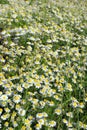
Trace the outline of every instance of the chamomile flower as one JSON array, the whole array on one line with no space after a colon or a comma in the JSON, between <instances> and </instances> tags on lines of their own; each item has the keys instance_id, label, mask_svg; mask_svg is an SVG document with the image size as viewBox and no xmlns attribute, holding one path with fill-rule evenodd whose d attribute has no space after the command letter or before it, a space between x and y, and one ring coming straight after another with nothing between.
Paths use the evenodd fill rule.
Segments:
<instances>
[{"instance_id":1,"label":"chamomile flower","mask_svg":"<svg viewBox=\"0 0 87 130\"><path fill-rule=\"evenodd\" d=\"M66 113L67 116L73 118L73 113L71 112Z\"/></svg>"},{"instance_id":2,"label":"chamomile flower","mask_svg":"<svg viewBox=\"0 0 87 130\"><path fill-rule=\"evenodd\" d=\"M26 111L24 109L20 108L18 111L19 115L21 116L25 116Z\"/></svg>"},{"instance_id":3,"label":"chamomile flower","mask_svg":"<svg viewBox=\"0 0 87 130\"><path fill-rule=\"evenodd\" d=\"M14 128L10 127L9 126L7 130L14 130Z\"/></svg>"},{"instance_id":4,"label":"chamomile flower","mask_svg":"<svg viewBox=\"0 0 87 130\"><path fill-rule=\"evenodd\" d=\"M3 110L4 109L0 108L0 116L2 114Z\"/></svg>"},{"instance_id":5,"label":"chamomile flower","mask_svg":"<svg viewBox=\"0 0 87 130\"><path fill-rule=\"evenodd\" d=\"M85 100L86 103L87 101L87 97L86 96L84 100Z\"/></svg>"},{"instance_id":6,"label":"chamomile flower","mask_svg":"<svg viewBox=\"0 0 87 130\"><path fill-rule=\"evenodd\" d=\"M10 109L9 108L5 108L5 110L8 114L10 111Z\"/></svg>"},{"instance_id":7,"label":"chamomile flower","mask_svg":"<svg viewBox=\"0 0 87 130\"><path fill-rule=\"evenodd\" d=\"M44 125L44 119L40 119L37 121L40 125Z\"/></svg>"},{"instance_id":8,"label":"chamomile flower","mask_svg":"<svg viewBox=\"0 0 87 130\"><path fill-rule=\"evenodd\" d=\"M53 97L57 100L61 101L61 97L55 94Z\"/></svg>"},{"instance_id":9,"label":"chamomile flower","mask_svg":"<svg viewBox=\"0 0 87 130\"><path fill-rule=\"evenodd\" d=\"M86 129L87 129L87 124L83 124L83 128Z\"/></svg>"},{"instance_id":10,"label":"chamomile flower","mask_svg":"<svg viewBox=\"0 0 87 130\"><path fill-rule=\"evenodd\" d=\"M26 120L25 118L24 123L26 126L30 126L31 124L31 120L27 119Z\"/></svg>"},{"instance_id":11,"label":"chamomile flower","mask_svg":"<svg viewBox=\"0 0 87 130\"><path fill-rule=\"evenodd\" d=\"M20 104L16 104L15 109L17 110L21 109L21 108Z\"/></svg>"},{"instance_id":12,"label":"chamomile flower","mask_svg":"<svg viewBox=\"0 0 87 130\"><path fill-rule=\"evenodd\" d=\"M72 128L73 127L71 123L69 122L65 125L69 128Z\"/></svg>"},{"instance_id":13,"label":"chamomile flower","mask_svg":"<svg viewBox=\"0 0 87 130\"><path fill-rule=\"evenodd\" d=\"M65 119L63 119L63 123L67 124L69 122Z\"/></svg>"},{"instance_id":14,"label":"chamomile flower","mask_svg":"<svg viewBox=\"0 0 87 130\"><path fill-rule=\"evenodd\" d=\"M23 88L21 86L17 86L17 91L22 93L23 92Z\"/></svg>"},{"instance_id":15,"label":"chamomile flower","mask_svg":"<svg viewBox=\"0 0 87 130\"><path fill-rule=\"evenodd\" d=\"M3 120L7 120L9 118L10 114L5 114L1 116L2 121Z\"/></svg>"},{"instance_id":16,"label":"chamomile flower","mask_svg":"<svg viewBox=\"0 0 87 130\"><path fill-rule=\"evenodd\" d=\"M77 105L81 108L84 108L84 104L85 103L81 102Z\"/></svg>"},{"instance_id":17,"label":"chamomile flower","mask_svg":"<svg viewBox=\"0 0 87 130\"><path fill-rule=\"evenodd\" d=\"M8 127L9 126L9 122L6 121L4 124L5 127Z\"/></svg>"},{"instance_id":18,"label":"chamomile flower","mask_svg":"<svg viewBox=\"0 0 87 130\"><path fill-rule=\"evenodd\" d=\"M2 96L1 94L0 100L4 101L8 100L8 96L4 94Z\"/></svg>"},{"instance_id":19,"label":"chamomile flower","mask_svg":"<svg viewBox=\"0 0 87 130\"><path fill-rule=\"evenodd\" d=\"M18 123L15 121L11 122L13 123L14 128L18 126Z\"/></svg>"},{"instance_id":20,"label":"chamomile flower","mask_svg":"<svg viewBox=\"0 0 87 130\"><path fill-rule=\"evenodd\" d=\"M83 128L84 126L83 122L79 121L78 124L80 128Z\"/></svg>"},{"instance_id":21,"label":"chamomile flower","mask_svg":"<svg viewBox=\"0 0 87 130\"><path fill-rule=\"evenodd\" d=\"M73 91L72 86L70 83L67 83L66 88L66 90Z\"/></svg>"},{"instance_id":22,"label":"chamomile flower","mask_svg":"<svg viewBox=\"0 0 87 130\"><path fill-rule=\"evenodd\" d=\"M46 112L43 112L43 117L46 117L44 118L48 117L48 114Z\"/></svg>"},{"instance_id":23,"label":"chamomile flower","mask_svg":"<svg viewBox=\"0 0 87 130\"><path fill-rule=\"evenodd\" d=\"M53 120L49 122L49 126L52 127L56 126L56 122Z\"/></svg>"},{"instance_id":24,"label":"chamomile flower","mask_svg":"<svg viewBox=\"0 0 87 130\"><path fill-rule=\"evenodd\" d=\"M53 101L49 101L48 105L50 106L54 106L55 105Z\"/></svg>"},{"instance_id":25,"label":"chamomile flower","mask_svg":"<svg viewBox=\"0 0 87 130\"><path fill-rule=\"evenodd\" d=\"M62 111L61 108L56 108L55 111L56 114L59 115L63 112Z\"/></svg>"},{"instance_id":26,"label":"chamomile flower","mask_svg":"<svg viewBox=\"0 0 87 130\"><path fill-rule=\"evenodd\" d=\"M3 94L1 90L0 93L0 98L2 94Z\"/></svg>"},{"instance_id":27,"label":"chamomile flower","mask_svg":"<svg viewBox=\"0 0 87 130\"><path fill-rule=\"evenodd\" d=\"M21 130L26 130L26 126L22 126Z\"/></svg>"},{"instance_id":28,"label":"chamomile flower","mask_svg":"<svg viewBox=\"0 0 87 130\"><path fill-rule=\"evenodd\" d=\"M78 102L77 101L73 101L72 104L73 108L77 108L78 106Z\"/></svg>"},{"instance_id":29,"label":"chamomile flower","mask_svg":"<svg viewBox=\"0 0 87 130\"><path fill-rule=\"evenodd\" d=\"M13 97L13 101L16 103L19 103L21 100L21 96L17 94L16 93Z\"/></svg>"},{"instance_id":30,"label":"chamomile flower","mask_svg":"<svg viewBox=\"0 0 87 130\"><path fill-rule=\"evenodd\" d=\"M43 118L43 113L37 113L36 116L36 118L41 119L39 118Z\"/></svg>"},{"instance_id":31,"label":"chamomile flower","mask_svg":"<svg viewBox=\"0 0 87 130\"><path fill-rule=\"evenodd\" d=\"M38 123L38 124L35 125L35 129L38 130L40 130L42 127L42 125Z\"/></svg>"},{"instance_id":32,"label":"chamomile flower","mask_svg":"<svg viewBox=\"0 0 87 130\"><path fill-rule=\"evenodd\" d=\"M37 83L35 84L36 88L39 88L37 89L41 88L41 84L40 83Z\"/></svg>"},{"instance_id":33,"label":"chamomile flower","mask_svg":"<svg viewBox=\"0 0 87 130\"><path fill-rule=\"evenodd\" d=\"M43 108L45 107L46 103L44 101L40 101L40 107Z\"/></svg>"}]
</instances>

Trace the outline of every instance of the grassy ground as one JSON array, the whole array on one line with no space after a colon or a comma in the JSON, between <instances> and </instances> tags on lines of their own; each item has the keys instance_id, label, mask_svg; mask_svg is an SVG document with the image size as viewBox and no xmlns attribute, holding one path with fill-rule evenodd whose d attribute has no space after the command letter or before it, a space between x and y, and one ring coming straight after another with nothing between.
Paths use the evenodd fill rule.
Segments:
<instances>
[{"instance_id":1,"label":"grassy ground","mask_svg":"<svg viewBox=\"0 0 87 130\"><path fill-rule=\"evenodd\" d=\"M0 129L3 130L87 130L87 1L85 0L49 0L14 0L16 1L10 0L0 0Z\"/></svg>"}]
</instances>

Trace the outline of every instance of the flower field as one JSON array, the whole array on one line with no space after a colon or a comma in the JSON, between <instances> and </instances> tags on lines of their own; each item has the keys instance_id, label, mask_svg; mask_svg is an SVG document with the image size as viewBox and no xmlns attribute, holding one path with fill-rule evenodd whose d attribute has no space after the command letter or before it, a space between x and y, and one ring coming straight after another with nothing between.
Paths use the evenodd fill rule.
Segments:
<instances>
[{"instance_id":1,"label":"flower field","mask_svg":"<svg viewBox=\"0 0 87 130\"><path fill-rule=\"evenodd\" d=\"M7 0L0 0L0 130L87 130L87 0Z\"/></svg>"}]
</instances>

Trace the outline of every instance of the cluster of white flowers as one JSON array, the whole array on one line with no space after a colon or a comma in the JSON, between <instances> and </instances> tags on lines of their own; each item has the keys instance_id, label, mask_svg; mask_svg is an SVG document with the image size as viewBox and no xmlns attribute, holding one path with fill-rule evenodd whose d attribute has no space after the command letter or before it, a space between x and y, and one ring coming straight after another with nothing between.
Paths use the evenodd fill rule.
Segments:
<instances>
[{"instance_id":1,"label":"cluster of white flowers","mask_svg":"<svg viewBox=\"0 0 87 130\"><path fill-rule=\"evenodd\" d=\"M81 1L78 6L78 1L72 1L65 0L65 4L63 1L59 0L51 1L53 0L41 0L37 1L31 0L8 0L8 4L0 4L0 129L3 130L41 130L58 130L78 130L82 129L87 130L87 119L86 117L87 113L86 109L87 103L87 91L86 87L87 75L86 73L87 69L87 28L87 21L86 14L87 10L85 4L87 5L86 0Z\"/></svg>"}]
</instances>

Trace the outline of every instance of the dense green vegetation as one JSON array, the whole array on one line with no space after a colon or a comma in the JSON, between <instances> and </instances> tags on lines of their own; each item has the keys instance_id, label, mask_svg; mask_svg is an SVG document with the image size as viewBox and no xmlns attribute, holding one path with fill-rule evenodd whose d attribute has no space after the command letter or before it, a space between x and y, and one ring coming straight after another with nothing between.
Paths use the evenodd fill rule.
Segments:
<instances>
[{"instance_id":1,"label":"dense green vegetation","mask_svg":"<svg viewBox=\"0 0 87 130\"><path fill-rule=\"evenodd\" d=\"M0 0L0 129L3 130L87 130L87 1L85 0L7 0Z\"/></svg>"}]
</instances>

